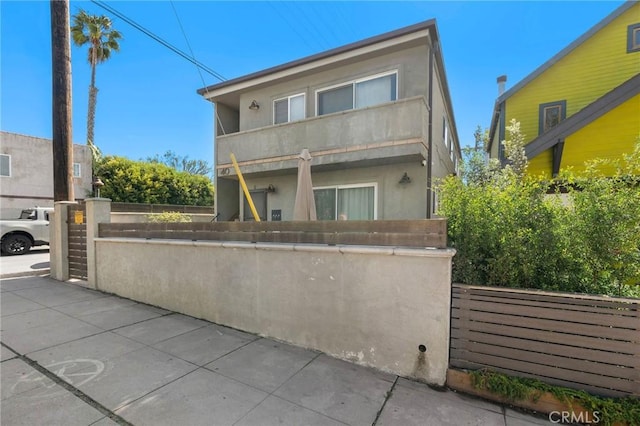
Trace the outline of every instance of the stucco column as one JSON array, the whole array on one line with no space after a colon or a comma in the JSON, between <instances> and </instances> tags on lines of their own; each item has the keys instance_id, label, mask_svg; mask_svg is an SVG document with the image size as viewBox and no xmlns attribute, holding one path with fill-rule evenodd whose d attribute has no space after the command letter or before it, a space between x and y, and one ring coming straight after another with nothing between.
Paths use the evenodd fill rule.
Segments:
<instances>
[{"instance_id":1,"label":"stucco column","mask_svg":"<svg viewBox=\"0 0 640 426\"><path fill-rule=\"evenodd\" d=\"M61 281L67 281L69 277L68 246L68 217L67 206L71 204L77 204L76 202L68 201L60 201L54 203L54 212L53 217L50 221L50 274L52 278Z\"/></svg>"},{"instance_id":2,"label":"stucco column","mask_svg":"<svg viewBox=\"0 0 640 426\"><path fill-rule=\"evenodd\" d=\"M85 200L86 208L86 216L87 272L87 283L90 288L97 289L98 287L96 269L96 253L94 240L98 237L99 223L111 223L111 200L106 198L91 198Z\"/></svg>"}]
</instances>

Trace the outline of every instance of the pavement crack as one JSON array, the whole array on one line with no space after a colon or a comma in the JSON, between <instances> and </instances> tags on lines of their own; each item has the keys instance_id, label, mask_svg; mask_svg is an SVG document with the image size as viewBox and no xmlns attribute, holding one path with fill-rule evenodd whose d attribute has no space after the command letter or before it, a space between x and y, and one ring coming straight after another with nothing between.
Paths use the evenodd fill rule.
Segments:
<instances>
[{"instance_id":1,"label":"pavement crack","mask_svg":"<svg viewBox=\"0 0 640 426\"><path fill-rule=\"evenodd\" d=\"M387 402L391 397L395 388L396 385L399 378L397 375L390 389L386 392L384 401L383 402L372 424L372 426L376 426L377 423L385 407Z\"/></svg>"},{"instance_id":2,"label":"pavement crack","mask_svg":"<svg viewBox=\"0 0 640 426\"><path fill-rule=\"evenodd\" d=\"M132 426L134 425L123 418L98 402L82 391L39 364L25 355L19 353L8 345L2 342L2 345L14 352L18 358L61 387L92 407L118 424L124 426Z\"/></svg>"}]
</instances>

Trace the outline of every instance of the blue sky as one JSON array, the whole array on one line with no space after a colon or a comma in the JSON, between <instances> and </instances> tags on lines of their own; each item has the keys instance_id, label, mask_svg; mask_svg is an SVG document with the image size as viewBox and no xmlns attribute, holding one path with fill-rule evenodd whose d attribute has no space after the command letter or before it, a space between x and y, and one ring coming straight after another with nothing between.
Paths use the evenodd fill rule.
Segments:
<instances>
[{"instance_id":1,"label":"blue sky","mask_svg":"<svg viewBox=\"0 0 640 426\"><path fill-rule=\"evenodd\" d=\"M185 52L190 50L180 28L181 22L196 59L229 79L432 18L437 20L459 136L463 145L471 145L476 125L488 126L497 92L496 76L508 74L508 89L619 6L623 1L593 2L282 2L271 1L251 2L186 1L173 0L179 22L170 1L112 1L108 4ZM122 32L121 51L97 69L98 98L95 143L106 153L138 159L171 150L191 158L213 161L213 107L195 92L204 84L195 66L112 15L115 27ZM48 1L0 1L1 34L0 57L1 85L0 128L6 131L51 138L51 76L50 13ZM85 48L72 47L73 99L73 137L76 144L86 141L87 94L90 74ZM83 8L91 14L110 14L91 2L71 1L71 15ZM219 81L208 74L203 73L205 86Z\"/></svg>"}]
</instances>

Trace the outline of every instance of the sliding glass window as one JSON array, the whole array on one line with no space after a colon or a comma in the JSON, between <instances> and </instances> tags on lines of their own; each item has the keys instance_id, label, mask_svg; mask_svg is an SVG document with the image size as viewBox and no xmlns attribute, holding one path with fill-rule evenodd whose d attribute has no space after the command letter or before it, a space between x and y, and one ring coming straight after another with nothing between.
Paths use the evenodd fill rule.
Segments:
<instances>
[{"instance_id":1,"label":"sliding glass window","mask_svg":"<svg viewBox=\"0 0 640 426\"><path fill-rule=\"evenodd\" d=\"M383 103L397 100L397 71L394 72L361 79L331 88L319 90L317 93L317 115L323 115L341 111L377 105Z\"/></svg>"},{"instance_id":2,"label":"sliding glass window","mask_svg":"<svg viewBox=\"0 0 640 426\"><path fill-rule=\"evenodd\" d=\"M365 184L363 185L350 185L315 188L314 195L318 220L374 220L377 218L376 209L376 184Z\"/></svg>"},{"instance_id":3,"label":"sliding glass window","mask_svg":"<svg viewBox=\"0 0 640 426\"><path fill-rule=\"evenodd\" d=\"M278 124L300 120L305 118L305 95L303 93L276 100L274 102L274 124Z\"/></svg>"}]
</instances>

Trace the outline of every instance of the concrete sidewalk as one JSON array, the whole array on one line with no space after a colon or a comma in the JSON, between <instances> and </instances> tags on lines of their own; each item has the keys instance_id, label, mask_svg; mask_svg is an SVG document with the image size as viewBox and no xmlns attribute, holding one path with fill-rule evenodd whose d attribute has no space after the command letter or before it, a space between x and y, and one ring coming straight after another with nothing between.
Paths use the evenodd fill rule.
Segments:
<instances>
[{"instance_id":1,"label":"concrete sidewalk","mask_svg":"<svg viewBox=\"0 0 640 426\"><path fill-rule=\"evenodd\" d=\"M2 343L0 371L1 415L0 422L3 426L16 425L259 425L484 425L519 426L549 424L547 420L530 416L504 407L448 391L436 391L425 385L335 359L314 351L303 349L142 304L43 277L25 277L0 281Z\"/></svg>"},{"instance_id":2,"label":"concrete sidewalk","mask_svg":"<svg viewBox=\"0 0 640 426\"><path fill-rule=\"evenodd\" d=\"M0 279L28 276L48 275L50 272L50 261L49 246L42 246L33 248L26 254L15 256L10 256L4 255L0 256Z\"/></svg>"}]
</instances>

